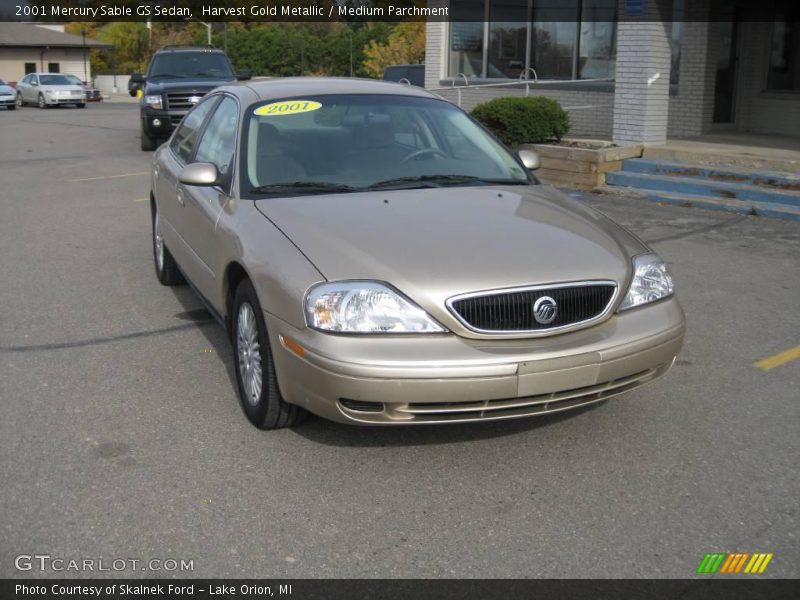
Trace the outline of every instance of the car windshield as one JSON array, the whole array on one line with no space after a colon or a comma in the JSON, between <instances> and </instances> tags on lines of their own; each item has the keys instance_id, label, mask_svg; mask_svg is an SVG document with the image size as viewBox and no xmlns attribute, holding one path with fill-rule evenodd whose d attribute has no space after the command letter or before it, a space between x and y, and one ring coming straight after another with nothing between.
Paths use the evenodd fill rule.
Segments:
<instances>
[{"instance_id":1,"label":"car windshield","mask_svg":"<svg viewBox=\"0 0 800 600\"><path fill-rule=\"evenodd\" d=\"M40 85L70 85L72 84L66 76L62 75L46 74L48 75L39 75Z\"/></svg>"},{"instance_id":2,"label":"car windshield","mask_svg":"<svg viewBox=\"0 0 800 600\"><path fill-rule=\"evenodd\" d=\"M83 83L77 76L73 75L69 74L71 75L65 75L65 76L71 84L82 85Z\"/></svg>"},{"instance_id":3,"label":"car windshield","mask_svg":"<svg viewBox=\"0 0 800 600\"><path fill-rule=\"evenodd\" d=\"M234 78L234 73L226 56L218 52L199 52L168 52L156 55L153 59L148 75L149 79L162 77L189 78Z\"/></svg>"},{"instance_id":4,"label":"car windshield","mask_svg":"<svg viewBox=\"0 0 800 600\"><path fill-rule=\"evenodd\" d=\"M537 182L511 153L457 107L443 100L400 95L321 95L266 102L252 106L248 111L243 147L242 190L246 197L260 197L266 195L298 195L360 191L498 184L525 185Z\"/></svg>"}]
</instances>

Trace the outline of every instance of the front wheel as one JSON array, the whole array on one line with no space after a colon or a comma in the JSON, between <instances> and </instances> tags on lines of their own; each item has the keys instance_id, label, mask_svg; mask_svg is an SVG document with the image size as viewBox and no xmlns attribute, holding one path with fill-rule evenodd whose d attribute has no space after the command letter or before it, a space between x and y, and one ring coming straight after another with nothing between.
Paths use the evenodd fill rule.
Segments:
<instances>
[{"instance_id":1,"label":"front wheel","mask_svg":"<svg viewBox=\"0 0 800 600\"><path fill-rule=\"evenodd\" d=\"M41 94L39 94L38 99L38 108L43 109L47 108L47 104L46 104L44 96Z\"/></svg>"},{"instance_id":2,"label":"front wheel","mask_svg":"<svg viewBox=\"0 0 800 600\"><path fill-rule=\"evenodd\" d=\"M249 280L244 280L237 288L232 309L233 334L235 370L241 405L247 417L253 425L263 430L281 428L298 424L307 416L307 412L301 407L286 402L281 398L267 332L262 310L254 289Z\"/></svg>"},{"instance_id":3,"label":"front wheel","mask_svg":"<svg viewBox=\"0 0 800 600\"><path fill-rule=\"evenodd\" d=\"M8 110L12 110L12 111L16 109L17 107L17 105L16 104L12 104L7 106Z\"/></svg>"},{"instance_id":4,"label":"front wheel","mask_svg":"<svg viewBox=\"0 0 800 600\"><path fill-rule=\"evenodd\" d=\"M86 103L79 103L75 105L78 106L76 107L82 109L86 107Z\"/></svg>"},{"instance_id":5,"label":"front wheel","mask_svg":"<svg viewBox=\"0 0 800 600\"><path fill-rule=\"evenodd\" d=\"M16 106L19 107L23 107L24 105L24 101L21 93L18 92L16 96Z\"/></svg>"}]
</instances>

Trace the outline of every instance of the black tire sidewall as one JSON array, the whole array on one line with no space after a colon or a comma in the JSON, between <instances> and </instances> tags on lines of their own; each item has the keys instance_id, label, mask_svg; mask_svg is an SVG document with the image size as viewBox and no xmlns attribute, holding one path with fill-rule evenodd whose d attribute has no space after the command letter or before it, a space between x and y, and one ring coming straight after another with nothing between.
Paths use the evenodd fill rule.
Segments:
<instances>
[{"instance_id":1,"label":"black tire sidewall","mask_svg":"<svg viewBox=\"0 0 800 600\"><path fill-rule=\"evenodd\" d=\"M47 105L42 94L39 94L38 101L38 105L40 109L44 109L47 108Z\"/></svg>"}]
</instances>

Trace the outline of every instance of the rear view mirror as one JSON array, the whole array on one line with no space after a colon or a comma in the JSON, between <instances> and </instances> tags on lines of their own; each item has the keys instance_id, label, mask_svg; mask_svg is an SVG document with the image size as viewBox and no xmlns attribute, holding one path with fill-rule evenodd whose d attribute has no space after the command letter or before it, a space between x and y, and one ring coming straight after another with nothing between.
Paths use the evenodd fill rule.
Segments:
<instances>
[{"instance_id":1,"label":"rear view mirror","mask_svg":"<svg viewBox=\"0 0 800 600\"><path fill-rule=\"evenodd\" d=\"M241 70L237 75L237 80L242 81L246 80L250 80L252 76L250 71L248 70Z\"/></svg>"},{"instance_id":2,"label":"rear view mirror","mask_svg":"<svg viewBox=\"0 0 800 600\"><path fill-rule=\"evenodd\" d=\"M540 157L538 153L534 151L530 150L520 150L518 154L523 164L527 169L531 170L535 170L540 168L541 164Z\"/></svg>"},{"instance_id":3,"label":"rear view mirror","mask_svg":"<svg viewBox=\"0 0 800 600\"><path fill-rule=\"evenodd\" d=\"M199 162L197 163L192 163L183 168L179 175L179 181L184 184L194 186L213 186L217 184L219 180L219 173L216 166L211 163Z\"/></svg>"},{"instance_id":4,"label":"rear view mirror","mask_svg":"<svg viewBox=\"0 0 800 600\"><path fill-rule=\"evenodd\" d=\"M142 84L140 83L144 83L145 79L142 73L135 72L131 75L130 79L132 82Z\"/></svg>"}]
</instances>

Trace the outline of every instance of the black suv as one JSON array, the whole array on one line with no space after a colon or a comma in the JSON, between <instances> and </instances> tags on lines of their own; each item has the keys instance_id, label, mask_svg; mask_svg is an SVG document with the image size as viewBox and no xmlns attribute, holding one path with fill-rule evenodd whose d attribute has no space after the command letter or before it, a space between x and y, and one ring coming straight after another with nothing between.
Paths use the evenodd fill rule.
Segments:
<instances>
[{"instance_id":1,"label":"black suv","mask_svg":"<svg viewBox=\"0 0 800 600\"><path fill-rule=\"evenodd\" d=\"M140 104L141 126L141 148L146 151L153 150L168 137L183 117L206 93L219 86L237 79L244 80L251 78L249 72L236 73L225 53L221 50L210 47L167 46L158 50L151 59L146 75L132 73L131 84L140 86L143 93Z\"/></svg>"}]
</instances>

